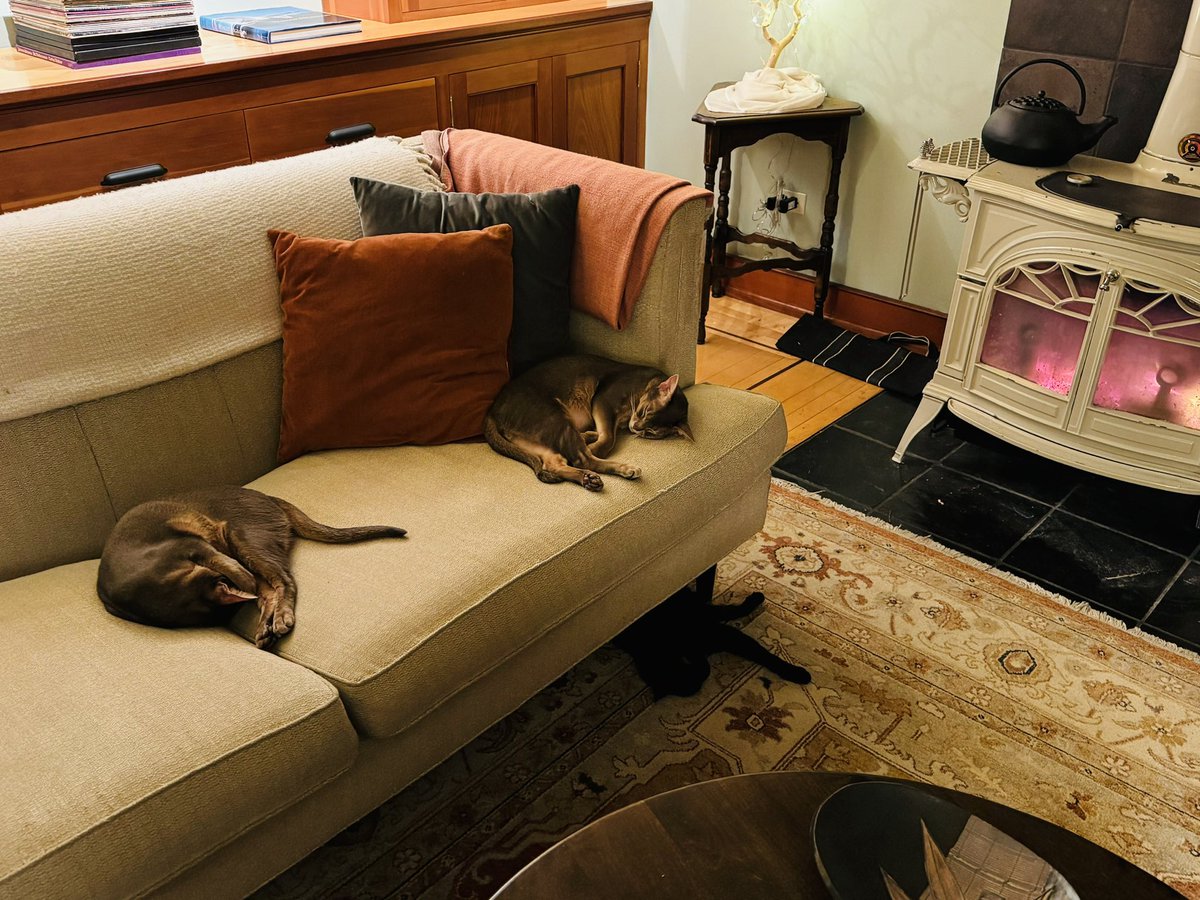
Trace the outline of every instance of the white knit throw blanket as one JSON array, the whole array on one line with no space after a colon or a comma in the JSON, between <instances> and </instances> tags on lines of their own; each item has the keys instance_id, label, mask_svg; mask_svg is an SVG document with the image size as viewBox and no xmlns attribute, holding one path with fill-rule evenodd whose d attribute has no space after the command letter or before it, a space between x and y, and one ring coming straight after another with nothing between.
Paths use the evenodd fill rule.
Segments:
<instances>
[{"instance_id":1,"label":"white knit throw blanket","mask_svg":"<svg viewBox=\"0 0 1200 900\"><path fill-rule=\"evenodd\" d=\"M818 77L802 69L790 68L765 68L746 73L740 81L713 91L706 98L705 105L709 111L721 113L764 114L802 111L819 107L828 96Z\"/></svg>"},{"instance_id":2,"label":"white knit throw blanket","mask_svg":"<svg viewBox=\"0 0 1200 900\"><path fill-rule=\"evenodd\" d=\"M425 190L443 189L423 152L388 138L373 138L350 145L94 195L0 216L0 334L0 423L148 385L194 371L279 340L282 329L278 280L267 229L276 228L324 238L356 239L362 234L349 178L354 175L399 183Z\"/></svg>"}]
</instances>

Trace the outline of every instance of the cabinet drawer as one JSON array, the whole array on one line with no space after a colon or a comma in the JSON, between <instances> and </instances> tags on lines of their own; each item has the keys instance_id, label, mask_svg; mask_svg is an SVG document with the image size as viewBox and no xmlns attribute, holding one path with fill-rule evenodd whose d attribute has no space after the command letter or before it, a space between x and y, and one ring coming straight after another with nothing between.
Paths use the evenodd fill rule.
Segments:
<instances>
[{"instance_id":1,"label":"cabinet drawer","mask_svg":"<svg viewBox=\"0 0 1200 900\"><path fill-rule=\"evenodd\" d=\"M394 85L254 108L244 111L251 154L255 160L275 158L322 148L341 141L328 139L341 130L370 125L374 130L360 129L359 138L370 134L412 136L424 130L439 128L435 82L432 78Z\"/></svg>"},{"instance_id":2,"label":"cabinet drawer","mask_svg":"<svg viewBox=\"0 0 1200 900\"><path fill-rule=\"evenodd\" d=\"M10 210L97 192L103 189L101 182L108 174L144 166L160 166L172 177L251 161L241 112L230 112L0 152L0 208Z\"/></svg>"}]
</instances>

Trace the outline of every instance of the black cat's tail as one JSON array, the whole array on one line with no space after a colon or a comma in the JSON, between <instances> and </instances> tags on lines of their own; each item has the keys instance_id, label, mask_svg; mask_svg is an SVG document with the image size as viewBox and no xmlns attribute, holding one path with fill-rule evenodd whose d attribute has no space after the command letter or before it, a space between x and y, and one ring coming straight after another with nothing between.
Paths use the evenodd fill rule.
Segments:
<instances>
[{"instance_id":1,"label":"black cat's tail","mask_svg":"<svg viewBox=\"0 0 1200 900\"><path fill-rule=\"evenodd\" d=\"M374 525L339 528L318 523L294 505L277 497L272 497L275 502L287 517L295 533L302 538L327 543L350 543L390 537L405 537L406 529L392 526Z\"/></svg>"}]
</instances>

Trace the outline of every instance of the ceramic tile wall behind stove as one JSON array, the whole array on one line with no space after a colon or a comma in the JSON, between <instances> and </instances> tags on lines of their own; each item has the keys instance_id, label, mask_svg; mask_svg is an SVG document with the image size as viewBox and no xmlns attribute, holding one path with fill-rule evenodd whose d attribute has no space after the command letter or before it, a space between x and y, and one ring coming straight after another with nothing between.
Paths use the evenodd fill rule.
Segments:
<instances>
[{"instance_id":1,"label":"ceramic tile wall behind stove","mask_svg":"<svg viewBox=\"0 0 1200 900\"><path fill-rule=\"evenodd\" d=\"M1095 155L1132 163L1147 140L1177 58L1192 0L1012 0L997 84L1014 67L1029 60L1048 56L1058 58L1077 68L1083 78L1088 92L1084 121L1094 121L1106 112L1119 118L1119 122L1105 134L1094 151ZM1072 77L1061 68L1042 65L1023 70L1007 84L1001 101L1041 90L1075 108L1079 93Z\"/></svg>"}]
</instances>

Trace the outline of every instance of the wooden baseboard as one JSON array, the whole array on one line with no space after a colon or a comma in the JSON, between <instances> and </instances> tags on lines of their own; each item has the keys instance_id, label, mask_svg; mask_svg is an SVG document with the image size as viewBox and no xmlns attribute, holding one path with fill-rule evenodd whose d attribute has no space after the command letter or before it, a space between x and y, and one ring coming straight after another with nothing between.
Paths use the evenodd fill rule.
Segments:
<instances>
[{"instance_id":1,"label":"wooden baseboard","mask_svg":"<svg viewBox=\"0 0 1200 900\"><path fill-rule=\"evenodd\" d=\"M831 287L825 306L826 319L844 328L872 337L878 337L896 331L927 337L940 348L944 335L947 314L834 283ZM730 280L726 288L726 295L769 309L798 317L814 310L814 286L812 276L781 270L751 272Z\"/></svg>"}]
</instances>

